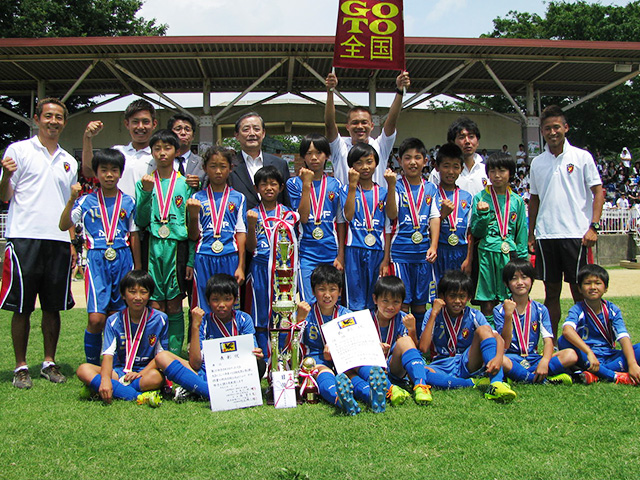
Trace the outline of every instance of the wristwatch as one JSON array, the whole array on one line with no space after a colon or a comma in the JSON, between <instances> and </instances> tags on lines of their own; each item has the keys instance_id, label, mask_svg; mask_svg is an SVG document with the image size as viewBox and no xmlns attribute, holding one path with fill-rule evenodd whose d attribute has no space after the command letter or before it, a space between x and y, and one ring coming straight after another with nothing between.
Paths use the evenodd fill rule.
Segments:
<instances>
[{"instance_id":1,"label":"wristwatch","mask_svg":"<svg viewBox=\"0 0 640 480\"><path fill-rule=\"evenodd\" d=\"M601 226L599 222L593 222L590 224L590 228L591 228L597 233L601 230Z\"/></svg>"}]
</instances>

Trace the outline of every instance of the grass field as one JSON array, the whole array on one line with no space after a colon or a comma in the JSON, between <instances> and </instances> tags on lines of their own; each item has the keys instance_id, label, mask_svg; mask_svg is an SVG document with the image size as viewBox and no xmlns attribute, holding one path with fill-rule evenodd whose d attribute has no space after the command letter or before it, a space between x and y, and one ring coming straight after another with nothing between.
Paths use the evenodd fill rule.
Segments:
<instances>
[{"instance_id":1,"label":"grass field","mask_svg":"<svg viewBox=\"0 0 640 480\"><path fill-rule=\"evenodd\" d=\"M378 415L366 411L355 417L338 416L332 407L321 403L281 411L268 406L213 414L205 402L178 404L166 400L158 410L118 400L109 406L78 399L80 383L72 372L83 361L82 336L86 320L84 309L63 313L63 329L57 358L70 381L57 386L37 377L42 348L38 311L34 314L29 352L34 388L23 392L12 387L13 352L10 339L10 314L0 312L0 479L117 479L121 478L220 479L224 478L323 479L439 478L450 479L636 479L640 477L640 388L608 384L561 386L516 386L518 400L506 406L485 400L477 390L435 391L433 405L419 408L413 401ZM633 340L640 341L640 299L619 297L615 301L622 309Z\"/></svg>"}]
</instances>

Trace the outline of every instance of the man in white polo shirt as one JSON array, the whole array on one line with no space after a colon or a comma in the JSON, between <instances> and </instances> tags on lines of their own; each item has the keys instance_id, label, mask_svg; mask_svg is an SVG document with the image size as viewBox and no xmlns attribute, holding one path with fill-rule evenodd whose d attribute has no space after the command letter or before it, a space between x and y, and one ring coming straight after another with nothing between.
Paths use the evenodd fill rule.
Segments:
<instances>
[{"instance_id":1,"label":"man in white polo shirt","mask_svg":"<svg viewBox=\"0 0 640 480\"><path fill-rule=\"evenodd\" d=\"M530 175L529 230L529 249L536 252L536 267L539 278L544 281L546 294L545 304L549 310L555 342L558 324L561 316L560 299L562 280L570 284L572 295L575 302L582 300L577 283L577 272L584 265L590 262L590 250L597 240L603 203L602 184L593 158L589 152L573 146L564 138L569 128L564 113L560 107L552 105L544 109L540 118L541 130L546 143L543 153L533 159Z\"/></svg>"},{"instance_id":2,"label":"man in white polo shirt","mask_svg":"<svg viewBox=\"0 0 640 480\"><path fill-rule=\"evenodd\" d=\"M0 296L1 308L13 312L11 330L16 363L13 385L18 388L30 388L32 384L26 360L26 356L30 327L30 317L38 295L42 310L42 328L44 343L44 359L40 375L54 383L67 381L54 361L60 330L60 310L70 309L74 304L70 291L70 279L71 265L75 264L75 251L70 242L70 234L58 229L58 221L70 194L71 186L77 179L77 161L57 144L68 115L66 107L59 99L45 98L38 103L34 117L39 133L32 138L9 145L2 161L2 177L0 181L0 199L10 202L5 235L7 239Z\"/></svg>"}]
</instances>

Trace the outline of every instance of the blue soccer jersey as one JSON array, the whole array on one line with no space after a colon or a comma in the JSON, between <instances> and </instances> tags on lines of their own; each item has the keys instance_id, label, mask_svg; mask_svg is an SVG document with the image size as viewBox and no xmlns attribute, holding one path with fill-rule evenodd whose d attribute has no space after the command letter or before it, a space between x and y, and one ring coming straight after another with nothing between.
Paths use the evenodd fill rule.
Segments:
<instances>
[{"instance_id":1,"label":"blue soccer jersey","mask_svg":"<svg viewBox=\"0 0 640 480\"><path fill-rule=\"evenodd\" d=\"M71 213L71 218L74 224L82 223L86 249L108 249L106 233L104 226L97 191L78 198ZM112 249L129 248L129 233L138 229L135 223L135 200L130 196L123 193L120 207ZM105 222L110 229L109 222L113 214L116 201L116 197L108 197L104 198L107 215Z\"/></svg>"},{"instance_id":2,"label":"blue soccer jersey","mask_svg":"<svg viewBox=\"0 0 640 480\"><path fill-rule=\"evenodd\" d=\"M206 189L197 192L191 197L200 201L201 205L198 219L201 235L196 246L196 254L215 256L221 256L237 252L238 248L236 240L236 233L246 233L246 201L243 194L229 187L229 192L222 221L222 227L220 231L220 238L215 237L213 218L216 210L219 211L223 198L223 192L213 192L213 198L215 205L215 211L211 207L208 194ZM213 246L217 239L223 244L223 250L214 253Z\"/></svg>"},{"instance_id":3,"label":"blue soccer jersey","mask_svg":"<svg viewBox=\"0 0 640 480\"><path fill-rule=\"evenodd\" d=\"M462 354L472 343L474 334L476 329L483 325L488 325L487 318L479 311L466 306L462 315L462 321L457 329L457 333L454 340L455 346L455 354ZM431 348L432 352L432 360L436 360L443 357L453 356L450 347L450 341L451 336L445 323L444 313L442 310L438 315L435 320L432 336ZM451 320L455 331L456 318L452 318ZM426 313L425 318L430 318L431 310Z\"/></svg>"},{"instance_id":4,"label":"blue soccer jersey","mask_svg":"<svg viewBox=\"0 0 640 480\"><path fill-rule=\"evenodd\" d=\"M391 356L395 347L396 342L398 338L409 335L405 326L404 327L403 319L407 314L401 310L387 326L381 326L376 315L376 311L372 309L371 314L378 331L381 343L386 343L390 345L390 348L387 357ZM391 326L393 328L390 333Z\"/></svg>"},{"instance_id":5,"label":"blue soccer jersey","mask_svg":"<svg viewBox=\"0 0 640 480\"><path fill-rule=\"evenodd\" d=\"M253 254L253 261L257 261L264 265L268 264L271 251L271 248L268 237L268 232L264 226L259 207L256 207L251 210L258 214L258 219L256 225L256 247ZM292 214L286 214L292 211L284 205L280 205L280 217L289 221L293 221ZM267 218L276 216L277 209L266 211ZM270 229L277 228L277 225L270 221L267 227Z\"/></svg>"},{"instance_id":6,"label":"blue soccer jersey","mask_svg":"<svg viewBox=\"0 0 640 480\"><path fill-rule=\"evenodd\" d=\"M531 300L530 303L530 315L527 323L527 311L521 315L516 311L514 311L512 339L505 352L522 355L536 354L540 336L543 338L553 338L552 329L548 308L536 301ZM497 331L501 334L504 327L504 309L503 305L498 305L493 310L495 326ZM518 331L526 341L526 345L521 345ZM519 322L520 328L514 323Z\"/></svg>"},{"instance_id":7,"label":"blue soccer jersey","mask_svg":"<svg viewBox=\"0 0 640 480\"><path fill-rule=\"evenodd\" d=\"M258 348L255 336L255 332L254 323L251 317L245 312L238 310L234 310L232 319L226 322L223 322L224 330L217 323L214 319L212 313L208 313L203 317L199 332L200 347L202 352L202 341L207 340L221 338L232 336L249 334L253 335L254 343L254 347ZM202 353L202 362L201 371L205 371L204 355Z\"/></svg>"},{"instance_id":8,"label":"blue soccer jersey","mask_svg":"<svg viewBox=\"0 0 640 480\"><path fill-rule=\"evenodd\" d=\"M440 244L450 245L449 238L453 232L457 236L458 240L457 245L463 246L467 246L467 236L471 214L473 199L470 193L464 190L458 189L458 203L456 224L452 230L451 225L450 216L441 218L441 226L439 240ZM439 210L443 200L441 194L440 189L437 189L436 196L436 202ZM448 200L454 201L455 191L444 191Z\"/></svg>"},{"instance_id":9,"label":"blue soccer jersey","mask_svg":"<svg viewBox=\"0 0 640 480\"><path fill-rule=\"evenodd\" d=\"M374 202L374 189L368 190L364 190L358 186L355 197L355 209L353 218L347 225L346 246L353 247L376 250L384 250L385 238L384 233L386 216L385 215L385 206L387 194L387 188L376 186L378 191L377 198L377 202ZM341 196L341 208L344 215L344 208L348 193L349 186L345 185L342 189ZM369 231L365 216L366 214L362 198L363 192L367 203L367 210L370 214L372 231ZM370 245L364 240L370 233L375 239L375 243Z\"/></svg>"},{"instance_id":10,"label":"blue soccer jersey","mask_svg":"<svg viewBox=\"0 0 640 480\"><path fill-rule=\"evenodd\" d=\"M320 315L320 320L318 317L318 309L316 309L316 303L311 304L311 310L307 316L305 328L303 335L303 339L302 343L307 347L307 355L313 357L317 363L320 358L320 364L324 364L323 355L325 343L323 335L320 326L329 322L338 317L351 312L352 311L342 306L337 306L333 315Z\"/></svg>"},{"instance_id":11,"label":"blue soccer jersey","mask_svg":"<svg viewBox=\"0 0 640 480\"><path fill-rule=\"evenodd\" d=\"M568 325L572 326L597 357L610 355L615 349L613 345L615 341L619 341L622 337L630 337L625 324L623 320L621 311L616 305L608 301L603 301L603 307L600 313L596 315L597 321L589 315L584 300L572 306L563 325Z\"/></svg>"},{"instance_id":12,"label":"blue soccer jersey","mask_svg":"<svg viewBox=\"0 0 640 480\"><path fill-rule=\"evenodd\" d=\"M158 310L147 308L148 319L140 340L133 365L132 370L136 372L143 370L159 351L168 350L168 322L166 314ZM110 316L107 320L105 325L102 355L113 355L113 369L125 367L126 361L125 309ZM136 338L139 325L130 321L132 341Z\"/></svg>"},{"instance_id":13,"label":"blue soccer jersey","mask_svg":"<svg viewBox=\"0 0 640 480\"><path fill-rule=\"evenodd\" d=\"M415 243L413 239L416 231L413 224L407 190L405 188L404 182L398 180L395 193L398 210L398 217L392 221L387 220L386 232L391 234L391 257L393 262L410 263L426 263L426 251L430 248L429 229L429 220L440 216L438 205L434 200L437 192L436 186L429 182L423 182L424 188L424 196L417 213L420 223L418 231L422 237L421 242ZM412 198L417 201L421 185L410 185Z\"/></svg>"}]
</instances>

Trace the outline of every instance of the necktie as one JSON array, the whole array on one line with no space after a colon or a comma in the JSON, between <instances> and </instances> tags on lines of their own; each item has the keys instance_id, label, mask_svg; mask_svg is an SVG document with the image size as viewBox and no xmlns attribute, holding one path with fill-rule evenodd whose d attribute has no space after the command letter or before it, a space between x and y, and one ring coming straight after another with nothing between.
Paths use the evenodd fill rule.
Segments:
<instances>
[{"instance_id":1,"label":"necktie","mask_svg":"<svg viewBox=\"0 0 640 480\"><path fill-rule=\"evenodd\" d=\"M177 159L179 164L178 171L182 176L185 176L184 160L186 160L182 157L180 155Z\"/></svg>"}]
</instances>

